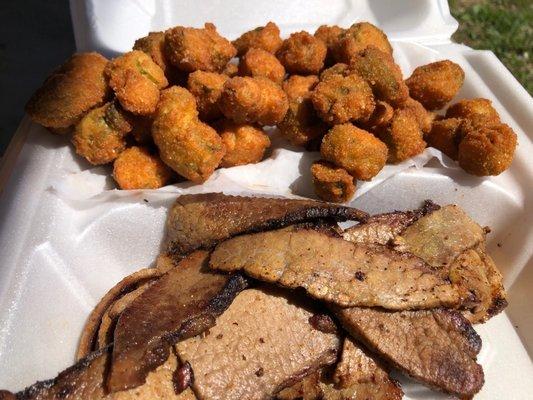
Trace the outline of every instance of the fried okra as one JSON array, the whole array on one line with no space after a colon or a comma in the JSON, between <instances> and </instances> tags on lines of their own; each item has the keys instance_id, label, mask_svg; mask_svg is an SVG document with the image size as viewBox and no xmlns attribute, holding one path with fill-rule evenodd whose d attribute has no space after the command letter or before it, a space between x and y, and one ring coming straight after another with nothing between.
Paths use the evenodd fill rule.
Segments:
<instances>
[{"instance_id":1,"label":"fried okra","mask_svg":"<svg viewBox=\"0 0 533 400\"><path fill-rule=\"evenodd\" d=\"M327 130L327 126L318 117L313 107L310 97L311 92L318 82L318 77L313 75L305 76L293 75L283 83L283 88L289 100L289 108L283 120L278 125L280 132L291 144L299 146L305 146L314 140L319 138L325 134Z\"/></svg>"},{"instance_id":2,"label":"fried okra","mask_svg":"<svg viewBox=\"0 0 533 400\"><path fill-rule=\"evenodd\" d=\"M492 125L473 127L469 130L459 144L458 151L458 157L459 165L468 173L479 176L494 175L498 175L507 169L511 165L517 143L517 137L513 130L506 124L495 124Z\"/></svg>"},{"instance_id":3,"label":"fried okra","mask_svg":"<svg viewBox=\"0 0 533 400\"><path fill-rule=\"evenodd\" d=\"M200 118L201 119L206 121L216 119L222 116L218 103L225 83L230 78L223 74L201 71L195 71L189 75L187 87L191 93L195 96Z\"/></svg>"},{"instance_id":4,"label":"fried okra","mask_svg":"<svg viewBox=\"0 0 533 400\"><path fill-rule=\"evenodd\" d=\"M367 22L355 23L349 28L345 30L341 33L337 42L333 49L334 56L337 62L345 63L348 64L354 55L355 55L369 46L372 46L390 55L392 55L393 50L385 33L375 26Z\"/></svg>"},{"instance_id":5,"label":"fried okra","mask_svg":"<svg viewBox=\"0 0 533 400\"><path fill-rule=\"evenodd\" d=\"M115 159L126 147L125 135L133 128L124 113L113 101L102 106L92 110L82 118L75 128L72 140L76 153L85 158L92 164L97 165L109 163Z\"/></svg>"},{"instance_id":6,"label":"fried okra","mask_svg":"<svg viewBox=\"0 0 533 400\"><path fill-rule=\"evenodd\" d=\"M121 189L129 190L138 189L156 189L164 186L173 178L173 171L166 165L161 160L158 156L149 152L147 148L134 146L125 150L114 160L113 177Z\"/></svg>"},{"instance_id":7,"label":"fried okra","mask_svg":"<svg viewBox=\"0 0 533 400\"><path fill-rule=\"evenodd\" d=\"M147 36L137 39L134 44L133 50L137 50L142 51L149 55L152 59L164 72L171 67L164 53L165 32L150 32Z\"/></svg>"},{"instance_id":8,"label":"fried okra","mask_svg":"<svg viewBox=\"0 0 533 400\"><path fill-rule=\"evenodd\" d=\"M239 77L235 77L230 79L225 83L223 92L219 102L220 108L225 117L230 119L238 123L257 123L260 125L276 125L283 119L288 108L288 101L286 95L279 85L266 78Z\"/></svg>"},{"instance_id":9,"label":"fried okra","mask_svg":"<svg viewBox=\"0 0 533 400\"><path fill-rule=\"evenodd\" d=\"M250 48L258 48L269 52L275 54L281 46L282 42L280 35L280 31L277 25L273 22L269 22L263 27L258 27L241 35L240 37L232 42L237 50L237 55L240 56L244 55Z\"/></svg>"},{"instance_id":10,"label":"fried okra","mask_svg":"<svg viewBox=\"0 0 533 400\"><path fill-rule=\"evenodd\" d=\"M152 135L155 143L159 150L161 159L170 167L180 175L194 182L199 183L205 181L213 172L219 164L224 154L224 150L221 139L214 129L199 120L194 96L184 88L175 86L162 91L152 126Z\"/></svg>"},{"instance_id":11,"label":"fried okra","mask_svg":"<svg viewBox=\"0 0 533 400\"><path fill-rule=\"evenodd\" d=\"M409 95L408 89L403 80L402 74L400 69L390 54L384 52L373 46L369 46L352 57L350 64L351 69L355 70L371 87L376 99L384 101L396 108L405 102Z\"/></svg>"},{"instance_id":12,"label":"fried okra","mask_svg":"<svg viewBox=\"0 0 533 400\"><path fill-rule=\"evenodd\" d=\"M351 124L347 124L337 125L330 129L328 133L323 138L320 150L322 157L326 160L346 170L355 178L361 180L369 180L376 175L384 166L387 160L388 154L388 150L386 145L372 134Z\"/></svg>"},{"instance_id":13,"label":"fried okra","mask_svg":"<svg viewBox=\"0 0 533 400\"><path fill-rule=\"evenodd\" d=\"M374 110L369 119L363 122L362 125L370 131L374 131L381 128L389 126L392 120L394 113L394 109L388 103L381 101L377 101Z\"/></svg>"},{"instance_id":14,"label":"fried okra","mask_svg":"<svg viewBox=\"0 0 533 400\"><path fill-rule=\"evenodd\" d=\"M260 77L265 77L281 85L285 75L285 68L273 54L261 49L251 48L246 53L240 60L239 65L239 75L243 76Z\"/></svg>"},{"instance_id":15,"label":"fried okra","mask_svg":"<svg viewBox=\"0 0 533 400\"><path fill-rule=\"evenodd\" d=\"M222 74L226 75L229 77L233 77L237 75L238 73L238 65L232 62L229 62L224 68L222 71Z\"/></svg>"},{"instance_id":16,"label":"fried okra","mask_svg":"<svg viewBox=\"0 0 533 400\"><path fill-rule=\"evenodd\" d=\"M217 33L215 25L206 22L203 29L191 28L180 26L170 29L166 31L165 42L165 53L172 64L182 71L191 72L198 70L213 72L218 72L224 69L227 64L236 54L236 48L226 39Z\"/></svg>"},{"instance_id":17,"label":"fried okra","mask_svg":"<svg viewBox=\"0 0 533 400\"><path fill-rule=\"evenodd\" d=\"M345 202L351 199L355 192L356 186L353 178L345 169L337 167L334 165L326 161L321 160L313 163L311 169L312 179L315 191L318 197L323 200L333 202Z\"/></svg>"},{"instance_id":18,"label":"fried okra","mask_svg":"<svg viewBox=\"0 0 533 400\"><path fill-rule=\"evenodd\" d=\"M388 146L388 162L397 163L403 161L420 153L425 149L426 144L423 138L423 134L415 116L409 109L402 108L395 110L389 126L386 128L378 131L378 137Z\"/></svg>"},{"instance_id":19,"label":"fried okra","mask_svg":"<svg viewBox=\"0 0 533 400\"><path fill-rule=\"evenodd\" d=\"M459 65L448 60L440 61L417 67L406 81L409 91L411 97L421 103L427 110L436 110L442 108L453 99L463 84L465 75L463 70Z\"/></svg>"},{"instance_id":20,"label":"fried okra","mask_svg":"<svg viewBox=\"0 0 533 400\"><path fill-rule=\"evenodd\" d=\"M229 120L222 120L217 126L217 130L221 137L225 149L225 153L221 163L221 167L230 167L260 162L263 158L265 151L270 145L270 140L267 134L259 126L244 124L238 124Z\"/></svg>"},{"instance_id":21,"label":"fried okra","mask_svg":"<svg viewBox=\"0 0 533 400\"><path fill-rule=\"evenodd\" d=\"M471 127L468 121L460 118L446 118L434 122L431 129L425 138L429 146L433 147L441 151L453 160L457 160L458 156L458 150L459 144L465 135L467 130Z\"/></svg>"},{"instance_id":22,"label":"fried okra","mask_svg":"<svg viewBox=\"0 0 533 400\"><path fill-rule=\"evenodd\" d=\"M341 36L345 30L337 25L327 26L329 25L322 25L315 31L314 36L321 40L326 44L327 50L325 65L330 65L334 64L334 50L338 44Z\"/></svg>"},{"instance_id":23,"label":"fried okra","mask_svg":"<svg viewBox=\"0 0 533 400\"><path fill-rule=\"evenodd\" d=\"M345 76L351 73L351 72L348 65L346 64L341 63L337 63L332 66L328 68L323 70L320 74L320 81L325 80L329 77L333 75L340 75Z\"/></svg>"},{"instance_id":24,"label":"fried okra","mask_svg":"<svg viewBox=\"0 0 533 400\"><path fill-rule=\"evenodd\" d=\"M152 116L136 116L130 115L129 120L132 126L131 135L137 143L143 145L147 145L153 143L151 131L152 122L153 122Z\"/></svg>"},{"instance_id":25,"label":"fried okra","mask_svg":"<svg viewBox=\"0 0 533 400\"><path fill-rule=\"evenodd\" d=\"M51 129L55 132L60 133L67 132L69 127L75 124L92 108L103 104L108 96L109 90L104 71L108 60L97 53L79 53L73 55L62 65L53 71L43 84L32 96L26 105L26 111L34 122Z\"/></svg>"},{"instance_id":26,"label":"fried okra","mask_svg":"<svg viewBox=\"0 0 533 400\"><path fill-rule=\"evenodd\" d=\"M490 100L481 98L476 98L472 99L468 99L462 100L449 107L446 112L446 118L463 118L469 120L471 124L477 126L491 124L497 124L500 122L500 118L496 110L494 109Z\"/></svg>"},{"instance_id":27,"label":"fried okra","mask_svg":"<svg viewBox=\"0 0 533 400\"><path fill-rule=\"evenodd\" d=\"M325 43L321 40L304 31L290 34L288 39L284 40L282 45L276 54L278 58L288 72L292 74L301 74L305 75L312 74L317 74L323 68L327 50Z\"/></svg>"},{"instance_id":28,"label":"fried okra","mask_svg":"<svg viewBox=\"0 0 533 400\"><path fill-rule=\"evenodd\" d=\"M161 68L153 61L151 57L142 51L134 50L123 55L115 59L108 64L106 68L106 73L109 78L109 83L122 107L126 110L134 114L141 115L148 115L154 112L158 102L160 90L169 84Z\"/></svg>"},{"instance_id":29,"label":"fried okra","mask_svg":"<svg viewBox=\"0 0 533 400\"><path fill-rule=\"evenodd\" d=\"M353 120L355 121L368 119L374 110L375 104L371 89L364 79L356 74L348 74L347 76L332 74L329 75L316 86L311 95L311 99L315 109L320 117L326 122L333 124L341 124Z\"/></svg>"}]
</instances>

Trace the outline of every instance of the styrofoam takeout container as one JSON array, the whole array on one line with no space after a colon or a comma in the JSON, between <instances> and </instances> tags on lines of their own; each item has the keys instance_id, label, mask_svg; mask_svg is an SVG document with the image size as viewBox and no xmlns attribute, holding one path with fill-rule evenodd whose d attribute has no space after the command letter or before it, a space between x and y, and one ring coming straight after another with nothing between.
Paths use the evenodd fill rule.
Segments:
<instances>
[{"instance_id":1,"label":"styrofoam takeout container","mask_svg":"<svg viewBox=\"0 0 533 400\"><path fill-rule=\"evenodd\" d=\"M512 126L519 138L519 146L512 167L500 176L482 179L467 175L444 158L442 162L432 161L425 167L396 170L389 179L379 179L351 204L371 213L418 207L428 197L441 204L457 203L481 224L492 228L487 247L503 273L511 304L504 313L475 328L483 338L483 348L479 358L485 370L486 383L478 399L527 399L533 392L533 315L532 311L533 269L531 258L533 250L533 201L532 184L533 174L531 132L533 110L532 99L491 52L474 50L449 42L457 26L445 1L368 1L317 0L256 2L241 0L212 1L114 0L70 1L78 50L99 50L109 56L128 50L137 37L178 24L200 26L206 21L214 22L222 34L232 38L246 30L273 20L279 24L283 35L302 29L313 31L323 23L348 26L355 21L366 20L376 23L385 30L394 44L395 56L407 77L417 65L448 57L460 64L466 72L466 81L457 98L485 97L492 100L503 121ZM245 193L312 195L307 167L315 155L287 147L274 151L269 159L258 165L222 170L203 187L185 185L154 191L127 192L105 191L110 181L106 168L91 168L74 154L64 138L49 134L25 117L2 163L0 183L2 190L0 209L0 388L19 390L35 381L50 378L72 363L80 332L88 314L99 298L122 277L153 262L159 250L167 209L178 193L205 190ZM404 380L404 389L409 399L425 399L440 397L423 387Z\"/></svg>"}]
</instances>

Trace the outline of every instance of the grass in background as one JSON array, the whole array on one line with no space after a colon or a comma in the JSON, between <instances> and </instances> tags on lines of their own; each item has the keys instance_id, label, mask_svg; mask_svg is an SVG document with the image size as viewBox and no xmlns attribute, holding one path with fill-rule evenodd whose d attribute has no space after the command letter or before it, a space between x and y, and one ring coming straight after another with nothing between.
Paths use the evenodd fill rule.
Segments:
<instances>
[{"instance_id":1,"label":"grass in background","mask_svg":"<svg viewBox=\"0 0 533 400\"><path fill-rule=\"evenodd\" d=\"M464 44L477 49L485 49L493 51L496 55L522 84L529 93L533 96L533 0L450 0L450 10L459 23L459 28L453 37L454 41Z\"/></svg>"}]
</instances>

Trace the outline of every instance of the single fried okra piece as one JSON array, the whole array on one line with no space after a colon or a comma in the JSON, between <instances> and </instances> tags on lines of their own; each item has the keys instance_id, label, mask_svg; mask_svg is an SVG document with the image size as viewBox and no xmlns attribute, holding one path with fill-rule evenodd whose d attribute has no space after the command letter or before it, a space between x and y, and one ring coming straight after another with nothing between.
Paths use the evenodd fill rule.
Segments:
<instances>
[{"instance_id":1,"label":"single fried okra piece","mask_svg":"<svg viewBox=\"0 0 533 400\"><path fill-rule=\"evenodd\" d=\"M223 92L219 102L220 108L225 117L230 119L238 123L256 123L260 125L275 125L282 121L288 108L288 101L286 95L279 85L266 78L238 77L229 79L225 84Z\"/></svg>"},{"instance_id":2,"label":"single fried okra piece","mask_svg":"<svg viewBox=\"0 0 533 400\"><path fill-rule=\"evenodd\" d=\"M327 49L327 53L325 63L326 66L333 65L335 62L334 54L334 50L338 45L338 43L345 29L342 28L336 25L329 26L327 25L322 25L315 31L314 36L323 41L326 45Z\"/></svg>"},{"instance_id":3,"label":"single fried okra piece","mask_svg":"<svg viewBox=\"0 0 533 400\"><path fill-rule=\"evenodd\" d=\"M260 77L267 78L281 85L285 75L285 68L273 54L261 49L250 48L241 59L239 63L239 75L243 76Z\"/></svg>"},{"instance_id":4,"label":"single fried okra piece","mask_svg":"<svg viewBox=\"0 0 533 400\"><path fill-rule=\"evenodd\" d=\"M241 56L247 52L251 48L256 48L264 50L274 54L281 47L282 41L279 28L274 22L269 22L263 27L258 27L241 35L238 39L234 40L233 44L237 50L237 55Z\"/></svg>"},{"instance_id":5,"label":"single fried okra piece","mask_svg":"<svg viewBox=\"0 0 533 400\"><path fill-rule=\"evenodd\" d=\"M156 154L151 154L147 148L134 146L123 151L114 162L113 177L121 189L131 190L134 189L156 189L164 186L171 180L174 175L172 170L166 165L161 160Z\"/></svg>"},{"instance_id":6,"label":"single fried okra piece","mask_svg":"<svg viewBox=\"0 0 533 400\"><path fill-rule=\"evenodd\" d=\"M411 97L421 103L427 110L436 110L442 108L453 99L463 84L465 75L461 67L457 64L449 60L440 61L417 67L406 81L409 91Z\"/></svg>"},{"instance_id":7,"label":"single fried okra piece","mask_svg":"<svg viewBox=\"0 0 533 400\"><path fill-rule=\"evenodd\" d=\"M225 82L230 78L226 75L212 72L196 71L190 74L189 74L187 86L188 90L195 96L200 119L207 121L219 118L223 115L222 114L219 107L218 102L222 93Z\"/></svg>"},{"instance_id":8,"label":"single fried okra piece","mask_svg":"<svg viewBox=\"0 0 533 400\"><path fill-rule=\"evenodd\" d=\"M353 178L345 169L337 167L329 162L322 160L312 163L311 170L312 178L315 191L318 197L323 200L333 202L345 202L351 199L355 192L356 186Z\"/></svg>"},{"instance_id":9,"label":"single fried okra piece","mask_svg":"<svg viewBox=\"0 0 533 400\"><path fill-rule=\"evenodd\" d=\"M392 55L393 50L387 37L386 34L374 25L367 22L361 22L352 25L352 26L341 33L333 49L334 58L337 62L349 64L353 56L370 46L372 46L388 54Z\"/></svg>"},{"instance_id":10,"label":"single fried okra piece","mask_svg":"<svg viewBox=\"0 0 533 400\"><path fill-rule=\"evenodd\" d=\"M471 126L467 120L459 118L447 118L433 122L431 130L425 137L426 140L429 146L433 147L441 151L453 160L457 160L458 156L458 150L459 144Z\"/></svg>"},{"instance_id":11,"label":"single fried okra piece","mask_svg":"<svg viewBox=\"0 0 533 400\"><path fill-rule=\"evenodd\" d=\"M384 166L387 160L388 154L388 150L386 145L372 134L351 124L347 124L337 125L330 129L328 133L323 138L320 150L323 158L328 161L340 167L345 169L355 178L361 180L369 180L376 175Z\"/></svg>"},{"instance_id":12,"label":"single fried okra piece","mask_svg":"<svg viewBox=\"0 0 533 400\"><path fill-rule=\"evenodd\" d=\"M499 115L492 105L490 100L482 98L476 98L472 99L464 99L450 106L446 112L446 118L463 118L468 120L472 125L477 126L496 124L500 123L500 119Z\"/></svg>"},{"instance_id":13,"label":"single fried okra piece","mask_svg":"<svg viewBox=\"0 0 533 400\"><path fill-rule=\"evenodd\" d=\"M191 72L198 70L213 72L218 72L224 69L228 62L236 55L237 51L231 43L225 38L218 34L214 25L210 23L206 23L202 29L179 26L166 31L165 42L165 51L166 55L172 64L182 71Z\"/></svg>"},{"instance_id":14,"label":"single fried okra piece","mask_svg":"<svg viewBox=\"0 0 533 400\"><path fill-rule=\"evenodd\" d=\"M288 39L284 40L282 45L276 54L278 58L285 68L288 73L305 75L312 74L318 74L323 67L327 51L325 43L321 40L304 31L290 34Z\"/></svg>"}]
</instances>

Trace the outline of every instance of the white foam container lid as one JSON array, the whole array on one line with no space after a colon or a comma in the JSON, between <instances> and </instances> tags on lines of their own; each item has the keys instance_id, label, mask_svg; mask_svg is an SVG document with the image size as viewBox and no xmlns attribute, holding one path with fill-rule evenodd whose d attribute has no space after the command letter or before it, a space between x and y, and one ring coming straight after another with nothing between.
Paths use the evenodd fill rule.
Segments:
<instances>
[{"instance_id":1,"label":"white foam container lid","mask_svg":"<svg viewBox=\"0 0 533 400\"><path fill-rule=\"evenodd\" d=\"M137 37L178 24L200 26L207 21L214 22L222 34L232 39L244 31L272 20L278 23L284 36L301 29L313 31L323 23L348 26L355 21L368 20L382 27L393 42L396 57L406 77L418 65L447 57L460 64L466 72L465 83L457 98L485 97L491 99L501 116L517 133L519 144L512 167L500 176L482 179L467 175L444 157L442 163L432 159L424 168L389 169L371 184L360 188L360 195L351 204L371 213L417 208L424 199L432 199L440 204L457 203L477 221L492 228L487 247L503 274L510 304L505 312L476 328L484 341L479 360L484 367L486 382L477 399L527 399L533 392L533 314L532 310L533 268L531 257L533 250L533 174L531 132L533 109L532 99L492 53L453 44L448 40L457 27L445 1L364 1L320 0L255 2L242 0L209 1L115 0L70 1L77 46L82 51L95 49L109 56L129 50ZM91 168L76 156L63 137L51 135L25 116L2 162L0 173L0 261L0 388L16 391L36 381L51 378L72 363L79 336L87 315L102 295L125 275L152 264L159 251L168 207L179 193L215 190L230 193L265 193L289 195L312 195L308 167L315 154L302 152L283 145L261 164L218 171L204 186L182 185L155 191L118 192L108 190L110 179L105 168ZM407 399L447 398L402 378ZM424 164L435 152L425 153L417 163Z\"/></svg>"}]
</instances>

